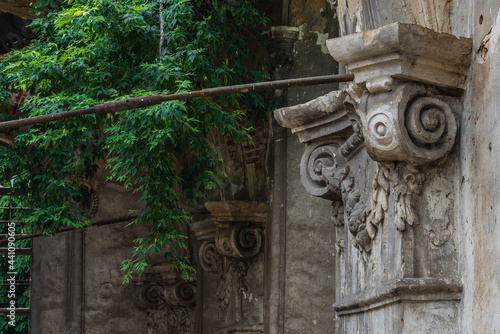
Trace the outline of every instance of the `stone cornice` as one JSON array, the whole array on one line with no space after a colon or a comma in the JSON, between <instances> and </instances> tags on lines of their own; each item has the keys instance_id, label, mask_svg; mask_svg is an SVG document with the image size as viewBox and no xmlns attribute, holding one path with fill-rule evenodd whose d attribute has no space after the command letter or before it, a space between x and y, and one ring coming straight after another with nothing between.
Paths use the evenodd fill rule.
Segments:
<instances>
[{"instance_id":1,"label":"stone cornice","mask_svg":"<svg viewBox=\"0 0 500 334\"><path fill-rule=\"evenodd\" d=\"M347 93L344 91L333 91L308 102L287 108L279 109L274 112L275 118L280 125L287 128L291 128L293 133L297 134L301 142L308 142L326 136L333 134L340 135L350 132L351 124L343 102L347 99Z\"/></svg>"},{"instance_id":2,"label":"stone cornice","mask_svg":"<svg viewBox=\"0 0 500 334\"><path fill-rule=\"evenodd\" d=\"M214 223L219 225L230 222L240 222L244 221L262 224L265 224L267 220L267 203L261 203L238 201L231 200L229 201L208 202L204 203L207 209L211 214Z\"/></svg>"},{"instance_id":3,"label":"stone cornice","mask_svg":"<svg viewBox=\"0 0 500 334\"><path fill-rule=\"evenodd\" d=\"M386 305L406 301L418 302L431 301L458 301L461 299L462 285L458 279L452 278L445 279L443 278L400 278L385 283L376 288L351 295L338 301L334 304L334 308L339 316L363 312Z\"/></svg>"},{"instance_id":4,"label":"stone cornice","mask_svg":"<svg viewBox=\"0 0 500 334\"><path fill-rule=\"evenodd\" d=\"M393 23L378 29L327 40L327 46L332 56L341 63L347 65L349 71L355 74L355 82L365 87L372 93L389 90L393 79L402 79L406 81L420 82L448 88L457 88L463 84L466 72L471 62L472 41L468 38L461 38L445 33L439 33L427 28L412 24L398 23Z\"/></svg>"}]
</instances>

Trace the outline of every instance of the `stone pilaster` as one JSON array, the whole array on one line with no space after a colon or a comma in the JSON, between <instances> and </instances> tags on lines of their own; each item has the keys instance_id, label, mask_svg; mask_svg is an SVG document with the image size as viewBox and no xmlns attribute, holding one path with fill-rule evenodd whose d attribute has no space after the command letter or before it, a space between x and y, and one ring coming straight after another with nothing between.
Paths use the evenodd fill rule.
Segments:
<instances>
[{"instance_id":1,"label":"stone pilaster","mask_svg":"<svg viewBox=\"0 0 500 334\"><path fill-rule=\"evenodd\" d=\"M410 24L393 23L379 29L328 40L327 45L332 56L355 75L355 80L341 91L335 91L304 104L275 111L275 117L281 125L292 129L306 145L301 165L301 180L309 193L332 200L332 219L337 229L337 293L335 306L341 332L355 332L369 327L373 332L398 333L407 331L404 326L421 317L453 331L457 319L461 288L457 265L451 262L457 257L452 217L445 212L451 212L454 203L448 198L443 198L442 193L451 194L453 187L453 152L462 105L461 98L466 71L470 63L471 41ZM400 318L402 323L379 327L383 323L395 314Z\"/></svg>"},{"instance_id":2,"label":"stone pilaster","mask_svg":"<svg viewBox=\"0 0 500 334\"><path fill-rule=\"evenodd\" d=\"M208 296L206 302L217 301L219 318L215 329L215 333L263 333L263 271L263 227L267 219L267 204L236 201L222 201L220 202L208 202L204 204L212 216L208 219L190 223L190 227L200 243L199 250L199 262L204 271L216 275L216 288L212 296ZM205 277L205 288L211 279ZM208 289L204 289L206 294ZM208 316L213 317L213 313Z\"/></svg>"}]
</instances>

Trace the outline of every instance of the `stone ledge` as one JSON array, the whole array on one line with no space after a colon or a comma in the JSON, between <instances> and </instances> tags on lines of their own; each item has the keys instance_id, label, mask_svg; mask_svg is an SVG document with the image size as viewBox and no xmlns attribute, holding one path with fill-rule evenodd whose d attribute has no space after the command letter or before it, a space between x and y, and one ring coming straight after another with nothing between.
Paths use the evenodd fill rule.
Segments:
<instances>
[{"instance_id":1,"label":"stone ledge","mask_svg":"<svg viewBox=\"0 0 500 334\"><path fill-rule=\"evenodd\" d=\"M225 327L216 331L216 334L230 334L228 333L235 334L245 333L252 334L259 334L263 333L263 325L261 324L256 325L246 324L235 324L227 327Z\"/></svg>"},{"instance_id":2,"label":"stone ledge","mask_svg":"<svg viewBox=\"0 0 500 334\"><path fill-rule=\"evenodd\" d=\"M229 201L206 202L205 205L207 209L210 213L215 224L220 225L225 223L246 221L256 223L265 224L267 221L267 203L243 202L245 201L227 200Z\"/></svg>"},{"instance_id":3,"label":"stone ledge","mask_svg":"<svg viewBox=\"0 0 500 334\"><path fill-rule=\"evenodd\" d=\"M366 87L372 93L390 90L392 78L399 78L411 81L421 82L449 88L458 88L463 84L466 71L471 62L472 40L468 38L461 38L445 33L440 33L414 24L394 23L378 29L327 40L327 46L332 56L341 63L347 65L349 70L355 74L355 82Z\"/></svg>"},{"instance_id":4,"label":"stone ledge","mask_svg":"<svg viewBox=\"0 0 500 334\"><path fill-rule=\"evenodd\" d=\"M458 301L461 299L462 285L458 279L450 278L401 278L384 283L376 288L348 296L336 302L333 306L338 316L346 315L364 312L398 302L407 301L425 302L432 301Z\"/></svg>"}]
</instances>

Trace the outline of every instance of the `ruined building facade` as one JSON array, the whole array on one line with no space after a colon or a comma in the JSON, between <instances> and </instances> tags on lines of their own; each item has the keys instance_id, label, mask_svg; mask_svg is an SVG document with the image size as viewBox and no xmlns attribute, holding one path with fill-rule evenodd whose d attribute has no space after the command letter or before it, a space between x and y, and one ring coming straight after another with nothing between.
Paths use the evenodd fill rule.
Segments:
<instances>
[{"instance_id":1,"label":"ruined building facade","mask_svg":"<svg viewBox=\"0 0 500 334\"><path fill-rule=\"evenodd\" d=\"M274 75L276 79L351 72L356 78L350 83L276 91L284 104L255 134L256 147L233 145L213 138L228 166L229 179L220 194L208 199L185 230L189 235L189 255L198 268L195 282L184 282L160 260L144 276L125 286L121 284L120 261L128 256L136 231L121 224L93 228L34 241L31 333L450 333L486 333L499 328L500 278L500 246L496 238L500 180L497 176L498 131L500 99L499 79L500 3L490 0L463 1L411 0L292 0L275 2L283 17L270 32L273 42L293 60L293 65L275 64ZM137 207L137 200L120 185L106 182L103 174L90 184L99 198L94 219L116 218Z\"/></svg>"}]
</instances>

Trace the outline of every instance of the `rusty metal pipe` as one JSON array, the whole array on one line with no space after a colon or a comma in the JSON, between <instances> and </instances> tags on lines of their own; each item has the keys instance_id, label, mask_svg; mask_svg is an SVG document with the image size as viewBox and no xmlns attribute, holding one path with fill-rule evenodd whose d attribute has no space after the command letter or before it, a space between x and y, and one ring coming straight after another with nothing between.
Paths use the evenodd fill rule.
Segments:
<instances>
[{"instance_id":1,"label":"rusty metal pipe","mask_svg":"<svg viewBox=\"0 0 500 334\"><path fill-rule=\"evenodd\" d=\"M92 114L105 114L137 109L160 104L163 102L175 100L181 100L199 97L210 97L262 91L267 90L284 89L292 87L296 87L353 81L355 76L349 73L345 75L332 75L294 79L282 80L222 87L212 88L176 94L146 96L114 101L101 104L88 108L59 113L49 114L28 118L2 122L0 124L0 131L36 124L39 124Z\"/></svg>"},{"instance_id":2,"label":"rusty metal pipe","mask_svg":"<svg viewBox=\"0 0 500 334\"><path fill-rule=\"evenodd\" d=\"M93 227L98 226L102 226L130 221L138 217L137 215L132 216L128 216L120 217L98 221L90 224L89 226L84 226L83 228ZM26 235L16 235L15 238L16 241L21 240L45 236L43 232L39 232ZM60 229L55 233L59 233L71 231L78 229L77 227L71 226L64 228ZM4 240L0 240L0 245L8 244L9 241L6 239L2 239Z\"/></svg>"}]
</instances>

